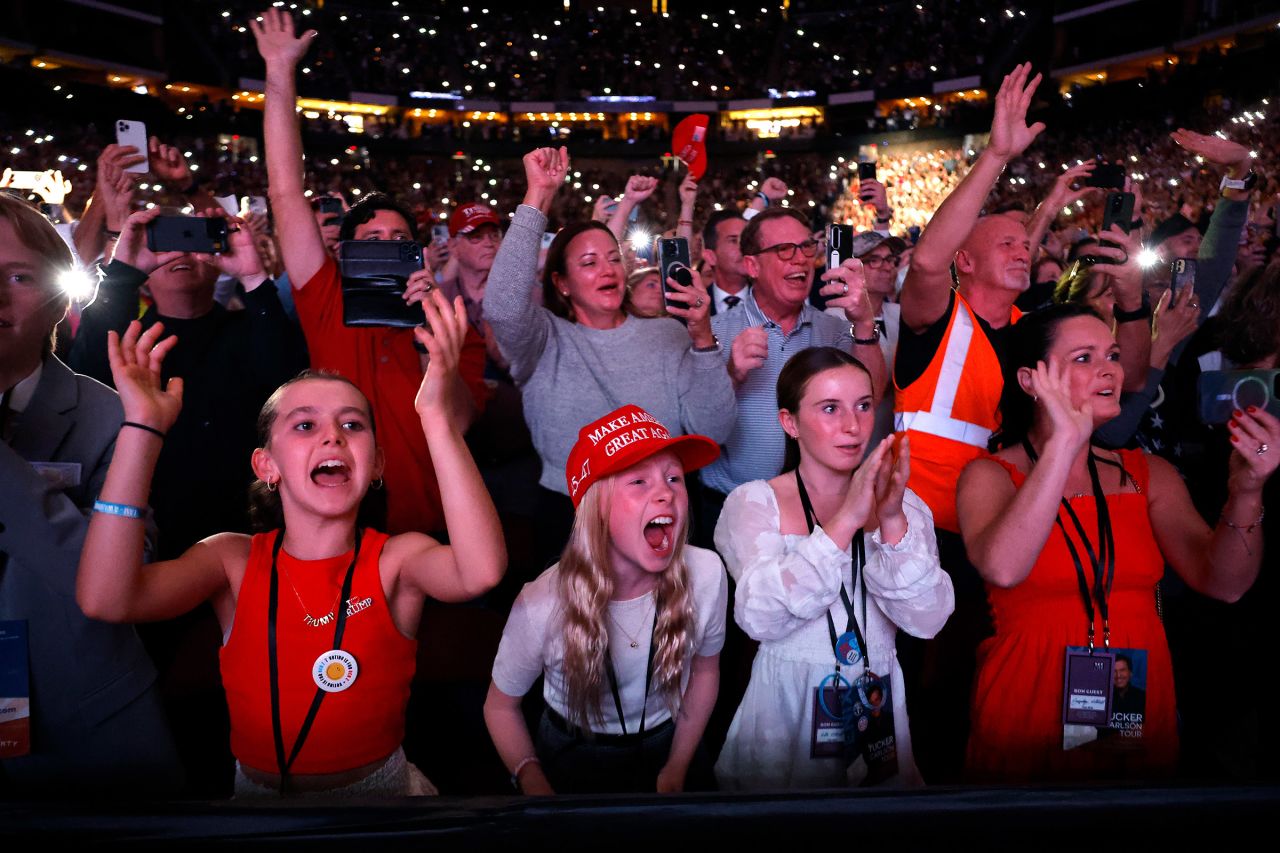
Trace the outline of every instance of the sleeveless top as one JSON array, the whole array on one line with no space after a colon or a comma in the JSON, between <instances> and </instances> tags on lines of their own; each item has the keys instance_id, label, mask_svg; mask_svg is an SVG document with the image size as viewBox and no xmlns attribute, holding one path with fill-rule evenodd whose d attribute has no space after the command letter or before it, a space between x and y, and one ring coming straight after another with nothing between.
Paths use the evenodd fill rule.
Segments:
<instances>
[{"instance_id":1,"label":"sleeveless top","mask_svg":"<svg viewBox=\"0 0 1280 853\"><path fill-rule=\"evenodd\" d=\"M1164 573L1164 561L1150 524L1147 496L1149 469L1143 450L1121 450L1121 462L1138 491L1105 495L1115 534L1116 570L1109 601L1112 649L1143 649L1147 654L1145 685L1146 703L1142 737L1127 751L1101 753L1086 749L1064 750L1062 719L1065 647L1086 644L1088 621L1078 587L1077 572L1060 528L1055 524L1028 577L1013 588L986 587L996 633L978 647L966 770L969 781L991 783L1100 780L1107 778L1159 778L1175 770L1178 746L1173 670L1165 633L1157 610L1156 585ZM1090 494L1068 499L1095 548L1097 516L1095 498ZM1027 476L1000 457L989 457L1006 469L1016 488L1021 488ZM1074 525L1065 523L1080 550ZM1102 643L1102 621L1097 622L1097 642Z\"/></svg>"},{"instance_id":2,"label":"sleeveless top","mask_svg":"<svg viewBox=\"0 0 1280 853\"><path fill-rule=\"evenodd\" d=\"M985 454L987 442L998 425L998 409L1003 386L1002 370L997 354L967 301L956 291L945 334L923 374L904 388L895 386L895 431L910 434L912 463L908 486L928 504L933 514L935 527L954 532L959 531L955 502L956 483L963 468L974 459ZM1010 322L1016 322L1023 314L1013 307Z\"/></svg>"},{"instance_id":3,"label":"sleeveless top","mask_svg":"<svg viewBox=\"0 0 1280 853\"><path fill-rule=\"evenodd\" d=\"M395 625L383 591L378 565L388 535L368 528L363 534L358 562L354 574L342 649L356 660L357 676L344 691L325 694L306 741L290 770L292 774L329 774L355 769L387 757L401 745L405 728L405 714L416 663L417 641L403 636ZM232 752L242 764L264 772L280 773L273 738L268 639L268 608L273 547L278 531L253 536L230 637L220 652L220 666L230 714ZM321 619L332 610L336 615L341 586L352 558L352 552L320 560L297 560L281 548L278 559L277 643L282 737L288 757L318 688L311 672L319 657L333 648L336 618L323 625L307 624L306 615Z\"/></svg>"}]
</instances>

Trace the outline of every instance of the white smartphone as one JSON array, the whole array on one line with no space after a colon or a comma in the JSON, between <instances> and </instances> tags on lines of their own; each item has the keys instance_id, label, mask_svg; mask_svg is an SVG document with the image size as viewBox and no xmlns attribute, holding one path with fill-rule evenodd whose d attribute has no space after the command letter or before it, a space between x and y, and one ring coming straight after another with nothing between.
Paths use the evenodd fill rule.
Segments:
<instances>
[{"instance_id":1,"label":"white smartphone","mask_svg":"<svg viewBox=\"0 0 1280 853\"><path fill-rule=\"evenodd\" d=\"M136 173L146 173L150 172L149 163L148 137L145 125L142 121L118 120L116 124L116 142L122 146L134 146L144 158L144 162L126 168L125 171Z\"/></svg>"},{"instance_id":2,"label":"white smartphone","mask_svg":"<svg viewBox=\"0 0 1280 853\"><path fill-rule=\"evenodd\" d=\"M245 198L245 208L248 212L265 216L269 211L268 202L266 197L258 196L249 196Z\"/></svg>"},{"instance_id":3,"label":"white smartphone","mask_svg":"<svg viewBox=\"0 0 1280 853\"><path fill-rule=\"evenodd\" d=\"M10 178L9 187L13 189L33 189L37 186L45 172L39 171L30 171L23 170L19 171L10 171Z\"/></svg>"}]
</instances>

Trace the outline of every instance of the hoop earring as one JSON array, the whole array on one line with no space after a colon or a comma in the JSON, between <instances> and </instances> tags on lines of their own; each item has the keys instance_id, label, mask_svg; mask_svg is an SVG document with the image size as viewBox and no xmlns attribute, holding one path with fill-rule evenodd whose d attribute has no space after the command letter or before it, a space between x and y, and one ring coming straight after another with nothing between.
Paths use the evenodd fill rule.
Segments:
<instances>
[{"instance_id":1,"label":"hoop earring","mask_svg":"<svg viewBox=\"0 0 1280 853\"><path fill-rule=\"evenodd\" d=\"M274 481L268 480L266 483L266 487L269 492L275 492L277 489L278 481Z\"/></svg>"},{"instance_id":2,"label":"hoop earring","mask_svg":"<svg viewBox=\"0 0 1280 853\"><path fill-rule=\"evenodd\" d=\"M379 490L383 488L384 482L383 478L380 477L371 483L371 489Z\"/></svg>"}]
</instances>

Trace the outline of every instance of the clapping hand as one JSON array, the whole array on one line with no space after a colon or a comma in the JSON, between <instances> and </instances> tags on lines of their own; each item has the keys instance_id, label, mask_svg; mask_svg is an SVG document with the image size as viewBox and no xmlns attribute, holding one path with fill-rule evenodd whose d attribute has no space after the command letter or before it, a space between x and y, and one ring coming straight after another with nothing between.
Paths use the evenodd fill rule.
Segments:
<instances>
[{"instance_id":1,"label":"clapping hand","mask_svg":"<svg viewBox=\"0 0 1280 853\"><path fill-rule=\"evenodd\" d=\"M768 334L762 326L751 326L741 331L733 340L728 368L735 387L744 383L752 371L762 366L768 357Z\"/></svg>"},{"instance_id":2,"label":"clapping hand","mask_svg":"<svg viewBox=\"0 0 1280 853\"><path fill-rule=\"evenodd\" d=\"M175 335L157 343L164 330L163 324L157 322L143 334L140 321L135 320L129 324L122 339L115 331L109 331L107 337L107 351L114 384L121 399L125 420L151 427L162 433L167 432L176 420L182 406L183 380L177 377L171 378L166 387L161 381L161 369L164 358L179 341Z\"/></svg>"},{"instance_id":3,"label":"clapping hand","mask_svg":"<svg viewBox=\"0 0 1280 853\"><path fill-rule=\"evenodd\" d=\"M875 484L876 513L882 540L890 544L896 544L906 532L907 522L902 503L910 473L910 456L909 437L904 434L899 441L890 445L891 452L886 452L882 458Z\"/></svg>"},{"instance_id":4,"label":"clapping hand","mask_svg":"<svg viewBox=\"0 0 1280 853\"><path fill-rule=\"evenodd\" d=\"M1087 400L1078 407L1073 404L1070 397L1068 374L1070 363L1065 361L1056 366L1040 360L1034 368L1021 368L1018 373L1026 377L1029 392L1045 411L1049 418L1051 427L1050 442L1058 442L1072 455L1088 443L1094 429L1092 404Z\"/></svg>"}]
</instances>

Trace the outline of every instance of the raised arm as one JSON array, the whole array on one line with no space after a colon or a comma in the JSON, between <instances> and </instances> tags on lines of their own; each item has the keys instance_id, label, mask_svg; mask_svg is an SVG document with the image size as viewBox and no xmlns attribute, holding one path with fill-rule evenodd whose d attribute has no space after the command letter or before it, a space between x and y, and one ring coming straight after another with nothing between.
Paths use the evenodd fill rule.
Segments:
<instances>
[{"instance_id":1,"label":"raised arm","mask_svg":"<svg viewBox=\"0 0 1280 853\"><path fill-rule=\"evenodd\" d=\"M1072 187L1078 181L1084 182L1098 164L1092 159L1071 167L1064 171L1054 181L1048 194L1036 209L1028 225L1028 238L1033 250L1040 246L1045 235L1062 211L1098 188L1086 186Z\"/></svg>"},{"instance_id":2,"label":"raised arm","mask_svg":"<svg viewBox=\"0 0 1280 853\"><path fill-rule=\"evenodd\" d=\"M426 595L441 601L468 601L490 590L501 580L506 568L507 557L502 529L493 503L468 448L454 412L457 404L453 398L466 392L457 380L459 356L469 325L461 296L451 305L440 291L434 290L421 301L427 326L415 328L415 336L428 350L429 362L415 404L439 482L449 485L440 491L450 543L447 547L422 534L404 534L389 545L399 564L398 576L409 583L396 585L418 596Z\"/></svg>"},{"instance_id":3,"label":"raised arm","mask_svg":"<svg viewBox=\"0 0 1280 853\"><path fill-rule=\"evenodd\" d=\"M632 211L653 194L659 183L657 178L640 175L632 175L628 180L622 198L609 217L608 226L619 242L624 241L627 227Z\"/></svg>"},{"instance_id":4,"label":"raised arm","mask_svg":"<svg viewBox=\"0 0 1280 853\"><path fill-rule=\"evenodd\" d=\"M162 360L178 341L174 335L157 344L164 327L158 322L143 334L139 322L132 322L122 339L114 332L108 333L107 346L114 380L124 408L125 422L117 439L114 455L98 500L104 511L93 512L81 556L76 589L77 602L87 617L110 622L136 622L168 619L187 612L227 587L227 575L219 547L199 542L176 560L143 566L144 525L138 514L147 504L150 485L163 440L161 436L174 424L182 404L182 379L173 378L164 389L160 377Z\"/></svg>"},{"instance_id":5,"label":"raised arm","mask_svg":"<svg viewBox=\"0 0 1280 853\"><path fill-rule=\"evenodd\" d=\"M1109 230L1095 235L1100 242L1092 251L1097 255L1112 258L1116 263L1095 265L1093 270L1111 280L1116 312L1139 312L1145 303L1143 271L1138 261L1142 246L1139 232L1127 233L1114 224ZM1145 385L1152 347L1151 323L1148 309L1147 315L1127 320L1117 319L1115 336L1120 348L1120 357L1124 372L1123 392L1141 391ZM1104 238L1119 248L1112 248L1101 243Z\"/></svg>"},{"instance_id":6,"label":"raised arm","mask_svg":"<svg viewBox=\"0 0 1280 853\"><path fill-rule=\"evenodd\" d=\"M1031 392L1043 402L1052 421L1052 432L1022 487L1015 489L1006 470L993 460L979 458L966 467L958 481L957 502L959 525L970 560L986 582L1003 589L1015 586L1027 578L1054 527L1071 466L1092 434L1092 412L1088 402L1079 410L1071 408L1064 369L1041 362L1031 374Z\"/></svg>"},{"instance_id":7,"label":"raised arm","mask_svg":"<svg viewBox=\"0 0 1280 853\"><path fill-rule=\"evenodd\" d=\"M270 198L285 268L293 288L302 288L320 270L326 259L325 246L304 192L304 162L298 114L296 108L296 66L317 34L315 30L309 30L295 38L292 16L285 10L272 7L249 24L266 67L266 89L264 107L264 137Z\"/></svg>"},{"instance_id":8,"label":"raised arm","mask_svg":"<svg viewBox=\"0 0 1280 853\"><path fill-rule=\"evenodd\" d=\"M693 219L696 207L696 201L698 190L698 182L690 176L686 176L679 186L678 193L680 204L676 230L676 236L686 239L690 244L690 250L693 255Z\"/></svg>"},{"instance_id":9,"label":"raised arm","mask_svg":"<svg viewBox=\"0 0 1280 853\"><path fill-rule=\"evenodd\" d=\"M995 99L995 111L988 145L965 177L940 205L915 248L901 295L902 322L917 334L939 319L947 309L952 282L950 269L955 255L972 231L987 197L1008 162L1025 150L1044 128L1043 123L1026 126L1026 114L1042 76L1038 74L1028 82L1032 66L1025 62L1005 77Z\"/></svg>"}]
</instances>

